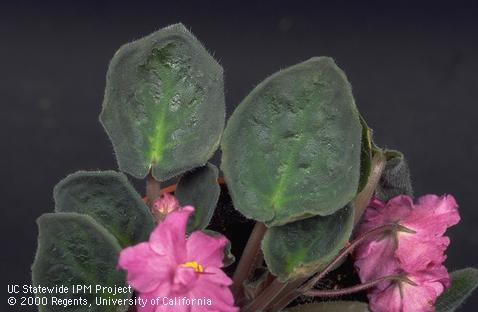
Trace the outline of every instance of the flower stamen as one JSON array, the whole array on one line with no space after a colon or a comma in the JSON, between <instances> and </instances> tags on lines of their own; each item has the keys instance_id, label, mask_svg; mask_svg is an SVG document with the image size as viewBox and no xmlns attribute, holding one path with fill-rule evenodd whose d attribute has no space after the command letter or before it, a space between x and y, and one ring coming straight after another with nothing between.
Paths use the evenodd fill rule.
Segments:
<instances>
[{"instance_id":1,"label":"flower stamen","mask_svg":"<svg viewBox=\"0 0 478 312\"><path fill-rule=\"evenodd\" d=\"M189 261L191 262L186 262L180 265L183 267L189 267L194 269L196 273L197 272L200 273L204 272L204 269L202 265L195 261Z\"/></svg>"}]
</instances>

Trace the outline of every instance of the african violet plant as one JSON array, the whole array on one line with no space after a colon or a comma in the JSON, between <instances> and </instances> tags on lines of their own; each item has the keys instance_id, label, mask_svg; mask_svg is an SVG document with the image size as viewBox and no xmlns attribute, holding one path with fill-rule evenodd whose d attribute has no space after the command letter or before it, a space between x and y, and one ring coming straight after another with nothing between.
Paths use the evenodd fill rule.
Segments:
<instances>
[{"instance_id":1,"label":"african violet plant","mask_svg":"<svg viewBox=\"0 0 478 312\"><path fill-rule=\"evenodd\" d=\"M39 217L38 249L32 269L33 284L45 286L63 285L78 290L77 285L94 285L90 290L64 293L61 303L40 305L40 311L283 311L434 311L454 311L478 284L478 270L469 268L448 273L443 263L449 240L443 233L460 219L454 197L427 195L414 200L407 165L401 152L380 149L372 141L371 131L356 108L350 85L343 71L329 57L316 57L278 72L261 82L239 105L225 126L225 106L222 68L190 32L182 24L175 24L121 47L110 62L100 120L112 142L120 171L78 172L67 177L54 188L55 212ZM229 194L236 210L255 224L252 231L218 233L208 229L212 218L238 218L229 212L215 211L219 198ZM236 236L250 235L245 247L236 251L239 261L227 268L234 261L228 236L234 244ZM142 198L131 185L124 173L146 181L146 197ZM209 160L220 146L222 152L221 173ZM179 178L178 183L166 188L171 178ZM49 299L54 295L44 293L37 296Z\"/></svg>"}]
</instances>

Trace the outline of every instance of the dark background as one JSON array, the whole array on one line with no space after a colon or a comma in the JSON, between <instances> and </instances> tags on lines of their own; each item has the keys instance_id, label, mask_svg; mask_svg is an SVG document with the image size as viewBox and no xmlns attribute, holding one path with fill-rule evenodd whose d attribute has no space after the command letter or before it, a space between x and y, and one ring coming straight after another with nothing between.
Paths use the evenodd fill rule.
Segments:
<instances>
[{"instance_id":1,"label":"dark background","mask_svg":"<svg viewBox=\"0 0 478 312\"><path fill-rule=\"evenodd\" d=\"M1 233L1 265L2 287L9 283L26 284L30 282L30 267L35 253L37 230L35 218L53 209L52 188L63 176L80 169L108 169L116 167L111 145L97 120L102 100L108 62L120 45L143 36L171 23L184 22L224 66L228 115L257 83L279 69L319 55L333 56L353 85L357 105L375 132L375 139L379 145L402 150L409 159L416 195L452 193L460 205L462 222L448 232L453 241L449 249L447 264L450 270L478 264L478 213L476 181L478 174L477 110L478 88L478 2L405 2L401 1L357 3L340 1L336 3L282 1L249 3L244 2L208 1L174 2L152 2L82 1L77 3L40 1L0 3L0 129L1 163L0 173ZM462 310L474 311L478 300L475 294ZM8 312L15 310L2 303ZM6 299L6 289L1 295Z\"/></svg>"}]
</instances>

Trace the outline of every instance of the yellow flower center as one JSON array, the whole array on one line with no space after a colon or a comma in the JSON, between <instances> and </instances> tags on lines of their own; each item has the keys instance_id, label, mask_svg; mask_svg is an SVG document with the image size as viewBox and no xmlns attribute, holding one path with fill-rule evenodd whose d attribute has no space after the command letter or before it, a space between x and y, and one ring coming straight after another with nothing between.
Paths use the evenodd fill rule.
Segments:
<instances>
[{"instance_id":1,"label":"yellow flower center","mask_svg":"<svg viewBox=\"0 0 478 312\"><path fill-rule=\"evenodd\" d=\"M194 269L195 271L200 273L204 272L204 270L203 266L199 264L199 263L195 261L190 261L192 262L186 262L181 265L181 266L185 267L189 267Z\"/></svg>"}]
</instances>

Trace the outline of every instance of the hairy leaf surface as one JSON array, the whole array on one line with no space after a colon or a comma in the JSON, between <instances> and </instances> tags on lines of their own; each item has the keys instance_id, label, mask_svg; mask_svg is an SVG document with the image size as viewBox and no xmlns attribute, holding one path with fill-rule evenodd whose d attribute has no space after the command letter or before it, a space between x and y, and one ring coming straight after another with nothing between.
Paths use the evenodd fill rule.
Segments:
<instances>
[{"instance_id":1,"label":"hairy leaf surface","mask_svg":"<svg viewBox=\"0 0 478 312\"><path fill-rule=\"evenodd\" d=\"M436 312L452 312L457 310L472 293L478 286L478 269L472 268L466 268L459 270L455 271L450 274L451 278L451 287L444 292L437 300L436 305Z\"/></svg>"},{"instance_id":2,"label":"hairy leaf surface","mask_svg":"<svg viewBox=\"0 0 478 312\"><path fill-rule=\"evenodd\" d=\"M329 216L317 216L280 226L273 227L268 229L262 243L262 248L265 260L269 269L274 275L278 276L280 280L284 281L301 277L305 277L318 270L330 262L333 258L345 245L351 234L353 226L353 210L350 205Z\"/></svg>"},{"instance_id":3,"label":"hairy leaf surface","mask_svg":"<svg viewBox=\"0 0 478 312\"><path fill-rule=\"evenodd\" d=\"M154 227L154 223L153 218L140 196L133 188L124 174L113 171L80 171L68 176L57 184L54 190L55 207L55 211L60 212L74 212L88 215L92 217L118 239L119 243L124 247L148 240L148 238Z\"/></svg>"},{"instance_id":4,"label":"hairy leaf surface","mask_svg":"<svg viewBox=\"0 0 478 312\"><path fill-rule=\"evenodd\" d=\"M225 113L222 67L217 63L201 44L182 24L174 24L138 40L122 46L115 54L108 69L103 108L100 119L113 144L120 170L139 178L144 178L151 169L154 177L161 182L193 168L204 165L217 149L224 125Z\"/></svg>"},{"instance_id":5,"label":"hairy leaf surface","mask_svg":"<svg viewBox=\"0 0 478 312\"><path fill-rule=\"evenodd\" d=\"M195 208L194 214L190 218L188 224L188 232L191 232L195 230L202 230L208 226L218 202L220 191L220 187L217 181L218 177L218 170L213 164L209 163L206 166L198 168L184 174L180 179L176 187L175 195L179 201L181 206L190 205Z\"/></svg>"},{"instance_id":6,"label":"hairy leaf surface","mask_svg":"<svg viewBox=\"0 0 478 312\"><path fill-rule=\"evenodd\" d=\"M54 213L42 215L37 221L39 228L38 247L34 263L32 267L32 279L35 286L53 287L62 285L68 288L68 293L64 294L56 292L36 295L49 298L49 305L39 305L40 312L55 312L62 311L81 312L85 311L98 312L113 312L126 311L129 307L112 304L106 305L96 305L96 298L107 299L125 299L130 297L132 293L113 294L109 292L96 292L96 285L107 287L122 287L126 285L124 272L117 269L118 254L121 248L117 241L105 228L100 225L91 217L74 213ZM82 305L78 303L67 306L59 305L52 305L51 297L57 297L64 300L82 298L93 305L91 307ZM72 293L73 285L81 285L92 286L91 292L81 293Z\"/></svg>"},{"instance_id":7,"label":"hairy leaf surface","mask_svg":"<svg viewBox=\"0 0 478 312\"><path fill-rule=\"evenodd\" d=\"M258 85L240 104L228 122L222 143L222 166L226 181L236 208L247 217L264 222L269 226L279 225L316 215L330 215L350 202L357 192L360 174L361 132L362 129L350 87L345 75L329 57L316 57L307 61L290 67L271 76Z\"/></svg>"}]
</instances>

